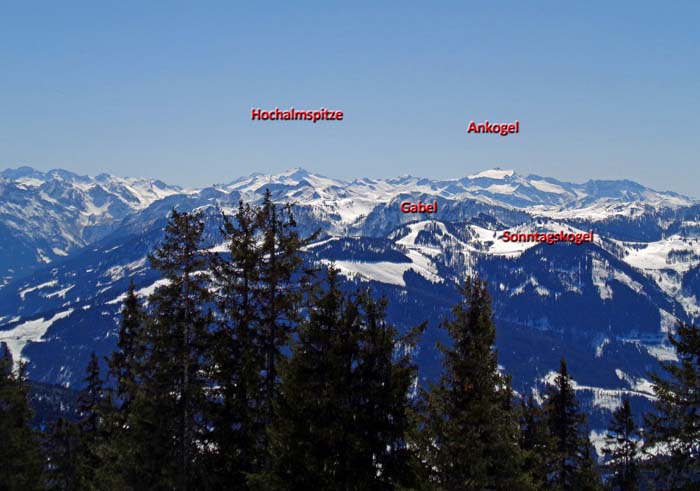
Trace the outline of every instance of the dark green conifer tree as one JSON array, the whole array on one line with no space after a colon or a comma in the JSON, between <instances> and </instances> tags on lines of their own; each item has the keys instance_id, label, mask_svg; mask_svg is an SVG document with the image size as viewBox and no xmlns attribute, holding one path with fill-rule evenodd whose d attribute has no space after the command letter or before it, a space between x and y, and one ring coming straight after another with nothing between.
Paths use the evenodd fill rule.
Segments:
<instances>
[{"instance_id":1,"label":"dark green conifer tree","mask_svg":"<svg viewBox=\"0 0 700 491\"><path fill-rule=\"evenodd\" d=\"M523 451L524 467L528 470L536 489L547 490L548 480L548 463L553 460L550 455L554 446L552 437L550 433L543 409L536 402L532 394L526 398L522 396L520 406L520 446Z\"/></svg>"},{"instance_id":2,"label":"dark green conifer tree","mask_svg":"<svg viewBox=\"0 0 700 491\"><path fill-rule=\"evenodd\" d=\"M550 433L553 439L554 447L548 455L552 460L548 463L549 471L549 489L573 491L584 489L598 489L600 485L600 479L595 471L592 459L591 446L586 427L586 419L585 414L581 413L572 382L568 372L566 361L562 359L560 365L560 370L554 381L553 385L547 388L545 401L543 405Z\"/></svg>"},{"instance_id":3,"label":"dark green conifer tree","mask_svg":"<svg viewBox=\"0 0 700 491\"><path fill-rule=\"evenodd\" d=\"M260 271L262 252L259 244L261 233L260 222L257 210L241 202L235 215L231 218L224 216L222 233L227 245L227 256L212 255L210 267L215 298L220 316L217 320L211 350L212 358L213 401L210 411L210 418L213 422L211 440L218 450L212 470L213 475L221 482L244 488L247 474L259 470L264 460L264 450L261 442L264 431L263 416L260 411L263 388L262 370L264 365L260 330L261 318L259 305Z\"/></svg>"},{"instance_id":4,"label":"dark green conifer tree","mask_svg":"<svg viewBox=\"0 0 700 491\"><path fill-rule=\"evenodd\" d=\"M78 411L81 417L80 426L82 433L92 439L97 438L106 406L106 401L104 388L100 373L99 361L95 352L92 352L86 370L85 385L78 395Z\"/></svg>"},{"instance_id":5,"label":"dark green conifer tree","mask_svg":"<svg viewBox=\"0 0 700 491\"><path fill-rule=\"evenodd\" d=\"M640 436L639 429L633 418L629 399L625 398L621 406L614 411L612 420L605 438L605 446L603 451L609 458L608 465L612 472L609 482L609 488L614 491L636 491L640 489L639 482L640 477L639 466Z\"/></svg>"},{"instance_id":6,"label":"dark green conifer tree","mask_svg":"<svg viewBox=\"0 0 700 491\"><path fill-rule=\"evenodd\" d=\"M142 369L142 365L145 346L144 345L145 338L144 333L145 314L136 295L134 282L131 281L122 306L117 348L112 354L108 361L110 375L115 380L115 403L119 409L118 413L123 421L127 417L131 404L138 390L138 378Z\"/></svg>"},{"instance_id":7,"label":"dark green conifer tree","mask_svg":"<svg viewBox=\"0 0 700 491\"><path fill-rule=\"evenodd\" d=\"M29 406L28 397L29 387L27 381L25 364L21 362L15 370L11 353L5 343L0 343L0 489L11 491L26 491L43 489L43 464L36 433L31 427L32 412Z\"/></svg>"},{"instance_id":8,"label":"dark green conifer tree","mask_svg":"<svg viewBox=\"0 0 700 491\"><path fill-rule=\"evenodd\" d=\"M199 213L180 212L173 210L166 226L164 240L150 257L152 267L160 272L165 281L149 298L150 309L144 333L143 354L139 377L138 391L130 403L128 447L132 450L127 481L134 489L200 489L205 481L206 473L203 465L207 427L204 418L206 397L209 326L212 318L206 306L209 300L207 266L201 246L204 225Z\"/></svg>"},{"instance_id":9,"label":"dark green conifer tree","mask_svg":"<svg viewBox=\"0 0 700 491\"><path fill-rule=\"evenodd\" d=\"M78 419L74 423L62 418L53 424L47 438L48 470L48 487L52 489L71 490L97 490L106 489L98 477L103 462L101 458L102 448L106 443L104 428L104 418L111 408L101 379L99 361L94 351L91 355L86 371L85 386L79 393L77 400Z\"/></svg>"},{"instance_id":10,"label":"dark green conifer tree","mask_svg":"<svg viewBox=\"0 0 700 491\"><path fill-rule=\"evenodd\" d=\"M596 452L589 440L585 445L582 453L583 457L580 471L577 478L577 485L576 489L579 491L601 491L603 487L596 460ZM586 434L588 434L590 430L586 429Z\"/></svg>"},{"instance_id":11,"label":"dark green conifer tree","mask_svg":"<svg viewBox=\"0 0 700 491\"><path fill-rule=\"evenodd\" d=\"M646 415L645 419L647 430L645 434L645 448L648 453L661 456L654 458L654 472L660 479L654 484L660 488L678 490L692 490L700 488L700 327L680 322L675 333L669 334L668 339L674 348L679 362L662 362L662 367L666 373L662 376L657 374L651 374L656 398L654 413Z\"/></svg>"},{"instance_id":12,"label":"dark green conifer tree","mask_svg":"<svg viewBox=\"0 0 700 491\"><path fill-rule=\"evenodd\" d=\"M227 244L227 255L217 255L212 258L210 266L218 311L222 314L218 320L211 352L214 358L212 377L216 395L211 409L213 424L212 440L218 450L214 474L228 482L244 482L248 474L259 472L267 467L267 434L265 430L273 418L275 400L279 392L279 366L300 317L301 302L306 285L306 276L302 270L301 248L312 239L300 239L290 205L280 207L273 202L268 190L260 207L253 208L241 202L233 218L224 217L222 232Z\"/></svg>"},{"instance_id":13,"label":"dark green conifer tree","mask_svg":"<svg viewBox=\"0 0 700 491\"><path fill-rule=\"evenodd\" d=\"M338 287L337 271L330 270L328 289L316 288L309 298L308 318L298 329L298 341L293 345L291 359L282 366L281 396L277 403L277 416L269 430L271 463L269 471L255 476L253 488L260 489L320 489L332 489L335 483L340 490L346 477L342 451L348 440L344 423L351 410L350 395L353 355L359 321L359 309L357 303L347 302Z\"/></svg>"},{"instance_id":14,"label":"dark green conifer tree","mask_svg":"<svg viewBox=\"0 0 700 491\"><path fill-rule=\"evenodd\" d=\"M265 424L269 424L274 416L274 402L277 396L279 381L278 368L284 356L281 350L289 344L290 337L300 319L300 310L306 278L300 276L303 263L300 253L302 247L312 241L313 237L302 239L296 230L296 222L289 204L280 207L272 201L270 190L266 190L264 200L257 213L261 234L259 270L260 287L257 293L260 319L259 334L264 363L263 368L264 386L260 409L265 416Z\"/></svg>"},{"instance_id":15,"label":"dark green conifer tree","mask_svg":"<svg viewBox=\"0 0 700 491\"><path fill-rule=\"evenodd\" d=\"M353 490L396 489L398 485L411 481L411 454L405 441L409 425L409 389L417 374L408 354L415 344L419 328L399 340L396 329L385 322L385 303L373 301L369 291L347 296L340 291L336 269L328 270L327 286L317 288L308 301L308 318L299 325L298 340L293 343L291 359L282 364L282 385L275 418L269 432L270 440L271 471L254 477L254 487L261 489L317 490Z\"/></svg>"},{"instance_id":16,"label":"dark green conifer tree","mask_svg":"<svg viewBox=\"0 0 700 491\"><path fill-rule=\"evenodd\" d=\"M124 489L126 485L125 477L133 474L132 468L138 468L135 462L134 446L131 433L133 429L128 422L131 412L131 406L137 395L143 375L143 357L146 351L145 314L136 295L135 284L131 281L121 311L117 348L107 359L112 386L105 390L107 409L104 413L101 430L102 440L97 452L103 464L97 470L96 479L101 485L102 489Z\"/></svg>"},{"instance_id":17,"label":"dark green conifer tree","mask_svg":"<svg viewBox=\"0 0 700 491\"><path fill-rule=\"evenodd\" d=\"M519 445L519 431L517 419L512 407L509 379L498 371L497 353L494 349L495 331L491 310L491 301L485 283L475 278L468 278L462 291L463 300L452 309L452 319L445 320L445 326L454 343L452 347L441 347L444 354L444 371L440 380L424 395L425 401L422 444L423 458L432 474L432 480L443 490L506 490L531 489L531 483L523 468L523 460Z\"/></svg>"},{"instance_id":18,"label":"dark green conifer tree","mask_svg":"<svg viewBox=\"0 0 700 491\"><path fill-rule=\"evenodd\" d=\"M78 464L78 489L100 489L96 477L96 472L101 466L100 452L99 448L104 442L103 425L105 415L108 411L110 402L105 393L100 373L99 360L93 351L86 370L85 385L78 395L77 403L80 418L76 425L80 436L77 448Z\"/></svg>"},{"instance_id":19,"label":"dark green conifer tree","mask_svg":"<svg viewBox=\"0 0 700 491\"><path fill-rule=\"evenodd\" d=\"M386 322L386 299L374 300L371 290L364 290L359 297L361 322L359 335L358 360L351 386L353 396L352 401L355 408L350 424L354 424L359 433L355 438L354 451L358 454L351 460L357 463L351 467L350 480L354 479L353 475L364 476L365 489L391 489L413 487L418 484L417 457L415 450L409 446L407 439L413 428L411 391L417 381L417 368L413 362L411 356L427 323L416 326L404 336L399 337L396 328ZM353 489L364 489L361 484Z\"/></svg>"},{"instance_id":20,"label":"dark green conifer tree","mask_svg":"<svg viewBox=\"0 0 700 491\"><path fill-rule=\"evenodd\" d=\"M54 491L75 491L80 489L81 463L80 456L82 443L79 427L65 418L61 417L51 425L45 438L45 447L48 461L47 466L47 489Z\"/></svg>"}]
</instances>

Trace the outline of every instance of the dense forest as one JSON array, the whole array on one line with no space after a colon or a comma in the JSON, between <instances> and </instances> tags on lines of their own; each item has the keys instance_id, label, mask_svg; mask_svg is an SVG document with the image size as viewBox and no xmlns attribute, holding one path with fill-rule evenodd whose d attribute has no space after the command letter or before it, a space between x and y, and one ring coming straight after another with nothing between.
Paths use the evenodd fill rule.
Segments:
<instances>
[{"instance_id":1,"label":"dense forest","mask_svg":"<svg viewBox=\"0 0 700 491\"><path fill-rule=\"evenodd\" d=\"M172 211L160 246L150 256L151 265L166 280L143 302L132 286L124 299L116 349L105 361L93 354L85 375L85 386L77 398L77 416L58 419L39 428L33 425L26 371L3 344L0 350L0 490L9 490L465 490L700 490L700 329L683 323L670 338L680 361L663 363L653 380L657 401L654 413L635 416L627 399L614 413L605 439L605 457L600 463L590 441L586 417L578 403L565 359L557 376L544 394L516 394L500 367L494 344L496 333L487 285L476 277L467 278L461 288L461 300L442 324L452 342L440 347L443 356L442 377L431 383L419 384L413 355L426 324L419 324L402 334L386 320L386 302L367 289L348 290L333 267L307 268L300 253L312 239L298 235L291 207L273 204L269 195L258 208L241 203L235 215L224 217L222 230L227 246L226 253L213 253L202 249L203 222L199 214Z\"/></svg>"}]
</instances>

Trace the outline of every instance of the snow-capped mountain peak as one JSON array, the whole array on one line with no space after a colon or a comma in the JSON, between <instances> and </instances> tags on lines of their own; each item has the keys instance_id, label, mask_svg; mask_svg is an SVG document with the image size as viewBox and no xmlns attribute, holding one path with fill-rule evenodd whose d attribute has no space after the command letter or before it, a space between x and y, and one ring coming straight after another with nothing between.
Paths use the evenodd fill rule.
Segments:
<instances>
[{"instance_id":1,"label":"snow-capped mountain peak","mask_svg":"<svg viewBox=\"0 0 700 491\"><path fill-rule=\"evenodd\" d=\"M169 196L186 192L181 187L165 185L162 181L152 179L116 177L108 174L101 174L96 177L84 176L60 169L42 172L27 166L0 172L0 230L10 247L0 248L0 284L9 271L14 275L20 274L22 270L50 262L66 255L72 250L84 246L111 231L124 217L133 212L144 209L154 202Z\"/></svg>"},{"instance_id":2,"label":"snow-capped mountain peak","mask_svg":"<svg viewBox=\"0 0 700 491\"><path fill-rule=\"evenodd\" d=\"M519 382L532 384L556 367L562 354L586 367L578 371L577 389L594 415L614 407L622 394L648 402L646 374L650 365L673 354L663 339L677 320L700 320L700 202L674 193L659 192L630 181L590 181L580 184L494 168L454 180L417 177L335 179L297 168L274 174L253 174L222 185L187 191L152 179L122 178L104 174L89 178L61 170L41 172L27 167L0 172L0 337L30 362L31 375L50 383L80 384L86 355L94 350L103 356L113 347L120 304L130 280L136 281L138 295L145 297L162 281L148 266L147 254L159 243L169 210L202 210L206 233L205 251L226 252L220 232L222 212L230 214L241 199L257 205L268 189L274 201L292 203L301 235L321 230L322 235L304 250L304 259L314 265L334 263L347 281L367 284L390 299L392 323L403 328L427 318L432 324L418 353L428 370L439 365L433 347L440 333L436 326L458 299L456 285L475 272L490 283L503 363ZM595 230L594 242L576 245L502 241L505 230L514 233L575 233ZM402 213L401 202L438 202L438 213Z\"/></svg>"},{"instance_id":3,"label":"snow-capped mountain peak","mask_svg":"<svg viewBox=\"0 0 700 491\"><path fill-rule=\"evenodd\" d=\"M329 234L384 233L388 227L412 221L416 217L402 214L398 208L401 201L438 201L441 209L455 218L468 216L469 207L509 210L559 220L586 220L601 221L620 216L639 218L657 210L678 209L695 205L697 201L674 193L658 192L631 181L591 181L575 184L535 175L522 176L511 170L491 169L461 178L438 180L412 176L389 178L358 178L348 181L328 177L297 167L274 174L255 173L224 185L187 190L153 179L116 177L108 174L84 176L60 169L43 172L27 166L0 171L0 227L11 242L22 247L20 254L16 249L0 258L0 278L16 277L22 270L50 262L102 237L124 220L140 211L156 207L148 216L157 221L162 214L160 206L171 207L182 201L201 202L200 207L217 203L224 207L236 204L240 198L255 203L269 190L274 200L299 205L321 223L326 223Z\"/></svg>"},{"instance_id":4,"label":"snow-capped mountain peak","mask_svg":"<svg viewBox=\"0 0 700 491\"><path fill-rule=\"evenodd\" d=\"M469 174L468 179L477 179L484 178L497 180L501 180L512 176L516 173L512 170L503 170L499 168L482 171L476 174L470 175Z\"/></svg>"}]
</instances>

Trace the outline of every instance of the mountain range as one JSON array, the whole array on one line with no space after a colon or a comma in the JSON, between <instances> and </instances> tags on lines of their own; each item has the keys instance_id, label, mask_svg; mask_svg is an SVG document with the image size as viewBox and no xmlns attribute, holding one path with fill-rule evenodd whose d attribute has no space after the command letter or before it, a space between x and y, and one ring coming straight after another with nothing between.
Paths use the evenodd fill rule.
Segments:
<instances>
[{"instance_id":1,"label":"mountain range","mask_svg":"<svg viewBox=\"0 0 700 491\"><path fill-rule=\"evenodd\" d=\"M388 179L337 180L295 168L275 175L255 174L211 187L186 189L150 179L122 178L104 174L88 178L61 169L43 172L23 167L0 171L0 340L28 362L30 378L41 382L79 388L90 352L106 355L115 347L120 302L132 278L144 300L161 281L148 266L147 255L159 242L170 209L201 210L206 220L206 248L211 251L223 250L219 229L223 214L231 214L241 200L258 204L268 189L276 202L292 202L301 234L321 230L317 240L304 250L305 261L315 264L335 263L349 286L368 285L389 300L389 319L403 330L425 319L430 324L416 353L422 379L432 379L441 370L436 341L446 341L439 323L459 297L458 286L468 274L477 274L488 281L493 299L500 364L513 378L515 390L540 392L565 356L581 399L591 416L591 427L600 429L623 396L629 396L639 410L646 410L654 397L648 373L659 369L658 362L675 356L665 337L678 321L700 321L700 201L671 192L659 192L630 181L591 180L581 185L497 168L446 181L406 176ZM504 232L595 232L595 241L581 244L506 243L500 238ZM401 213L400 202L438 202L437 214Z\"/></svg>"}]
</instances>

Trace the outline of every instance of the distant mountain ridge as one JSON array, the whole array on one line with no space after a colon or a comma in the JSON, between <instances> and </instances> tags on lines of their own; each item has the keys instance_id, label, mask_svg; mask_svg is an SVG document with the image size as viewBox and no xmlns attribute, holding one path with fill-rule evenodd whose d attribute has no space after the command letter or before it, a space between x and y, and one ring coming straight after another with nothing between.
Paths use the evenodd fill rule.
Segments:
<instances>
[{"instance_id":1,"label":"distant mountain ridge","mask_svg":"<svg viewBox=\"0 0 700 491\"><path fill-rule=\"evenodd\" d=\"M168 197L207 196L225 200L229 197L254 201L269 187L277 200L313 206L328 217L334 233L356 234L381 206L405 199L429 198L447 202L469 201L556 218L586 218L600 221L616 215L641 216L645 210L693 206L699 201L671 192L658 192L630 181L589 181L583 184L574 184L533 175L522 176L512 171L493 169L453 180L433 180L408 176L384 179L356 179L350 182L320 176L298 168L272 175L253 174L225 184L197 189L185 189L152 179L122 178L106 174L90 177L59 169L42 172L28 166L0 171L0 230L5 238L0 243L0 285L51 262L106 235L126 217Z\"/></svg>"},{"instance_id":2,"label":"distant mountain ridge","mask_svg":"<svg viewBox=\"0 0 700 491\"><path fill-rule=\"evenodd\" d=\"M367 285L390 300L389 319L403 330L426 318L431 324L417 353L423 377L432 378L440 368L434 341L445 338L438 323L457 299L457 286L469 274L476 273L489 282L494 302L501 364L513 375L517 390L537 390L558 366L560 356L566 356L584 403L599 425L625 394L642 407L653 397L647 373L674 354L664 338L678 320L700 321L700 201L671 192L658 192L630 181L589 181L580 185L496 168L453 180L433 180L408 176L386 179L336 180L297 169L271 175L255 174L226 183L198 189L184 189L158 181L102 175L92 178L58 170L42 173L26 167L0 172L0 273L5 279L0 291L0 339L29 361L30 376L42 382L78 386L90 351L106 354L114 348L120 302L131 278L144 299L159 283L145 256L160 241L169 210L201 210L206 222L206 249L224 251L219 231L222 213L232 214L240 200L258 204L268 189L276 202L292 202L302 235L320 229L323 234L303 252L308 264L335 263L349 285ZM507 243L499 239L503 232L589 231L596 231L593 244ZM437 214L404 214L398 208L402 200L439 202Z\"/></svg>"},{"instance_id":3,"label":"distant mountain ridge","mask_svg":"<svg viewBox=\"0 0 700 491\"><path fill-rule=\"evenodd\" d=\"M622 212L621 204L673 208L698 204L697 200L672 192L658 192L631 181L590 180L583 184L574 184L535 175L522 176L511 170L492 169L462 178L446 180L434 180L409 176L386 179L358 179L348 182L319 176L298 168L274 175L254 174L221 187L229 191L238 191L245 195L259 193L262 188L271 187L285 192L288 198L320 200L329 198L339 200L357 198L379 201L390 199L401 194L425 194L444 199L461 200L471 199L494 205L524 209L534 209L543 214L553 214L569 211L584 213Z\"/></svg>"},{"instance_id":4,"label":"distant mountain ridge","mask_svg":"<svg viewBox=\"0 0 700 491\"><path fill-rule=\"evenodd\" d=\"M0 171L0 285L23 273L66 256L72 251L104 236L129 213L145 208L153 202L172 194L184 192L181 187L168 185L158 180L134 178L119 178L104 173L94 177L82 176L59 168L42 173L28 166Z\"/></svg>"}]
</instances>

